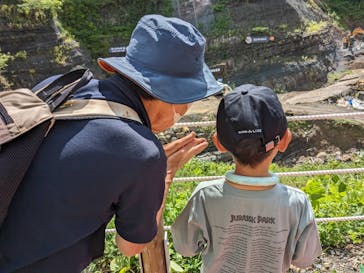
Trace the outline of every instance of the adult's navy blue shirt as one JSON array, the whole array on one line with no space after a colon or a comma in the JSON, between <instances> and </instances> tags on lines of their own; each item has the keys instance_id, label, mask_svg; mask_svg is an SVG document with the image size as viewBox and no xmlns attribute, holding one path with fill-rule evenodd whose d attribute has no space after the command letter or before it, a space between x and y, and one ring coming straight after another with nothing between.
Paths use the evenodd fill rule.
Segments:
<instances>
[{"instance_id":1,"label":"adult's navy blue shirt","mask_svg":"<svg viewBox=\"0 0 364 273\"><path fill-rule=\"evenodd\" d=\"M156 215L163 198L166 160L162 145L151 131L148 117L142 103L133 89L134 85L117 75L104 80L93 80L75 94L73 99L104 99L125 104L137 111L144 124L129 120L101 119L74 121L57 121L54 127L46 138L13 200L7 217L0 232L0 273L17 272L26 273L78 273L94 259L102 255L104 246L104 227L115 214L115 225L120 236L129 242L144 243L151 241L157 232Z\"/></svg>"}]
</instances>

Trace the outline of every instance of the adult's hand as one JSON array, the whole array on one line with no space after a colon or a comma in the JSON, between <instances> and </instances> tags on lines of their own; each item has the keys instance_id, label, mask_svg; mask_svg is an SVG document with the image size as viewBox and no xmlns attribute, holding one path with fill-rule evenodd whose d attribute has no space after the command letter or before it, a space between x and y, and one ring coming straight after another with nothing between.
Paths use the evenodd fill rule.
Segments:
<instances>
[{"instance_id":1,"label":"adult's hand","mask_svg":"<svg viewBox=\"0 0 364 273\"><path fill-rule=\"evenodd\" d=\"M202 151L208 146L208 141L204 138L196 138L196 134L197 133L193 132L182 138L167 144L163 146L165 153L167 157L167 170L166 183L171 183L178 169L182 167L186 163L193 157Z\"/></svg>"}]
</instances>

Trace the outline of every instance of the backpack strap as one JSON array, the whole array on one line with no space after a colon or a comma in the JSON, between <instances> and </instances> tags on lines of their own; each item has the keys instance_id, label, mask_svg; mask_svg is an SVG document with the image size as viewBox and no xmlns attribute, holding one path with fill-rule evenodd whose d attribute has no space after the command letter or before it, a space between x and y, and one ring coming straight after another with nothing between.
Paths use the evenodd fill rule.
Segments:
<instances>
[{"instance_id":1,"label":"backpack strap","mask_svg":"<svg viewBox=\"0 0 364 273\"><path fill-rule=\"evenodd\" d=\"M106 118L113 118L117 119L122 118L133 120L143 124L139 116L135 110L125 105L115 102L97 99L81 99L79 100L69 100L64 103L53 112L53 114L56 120L79 120L83 119Z\"/></svg>"},{"instance_id":2,"label":"backpack strap","mask_svg":"<svg viewBox=\"0 0 364 273\"><path fill-rule=\"evenodd\" d=\"M87 69L77 69L62 75L42 88L37 90L33 90L36 95L42 100L46 102L52 112L68 98L68 96L83 86L84 86L91 80L93 76L91 71Z\"/></svg>"}]
</instances>

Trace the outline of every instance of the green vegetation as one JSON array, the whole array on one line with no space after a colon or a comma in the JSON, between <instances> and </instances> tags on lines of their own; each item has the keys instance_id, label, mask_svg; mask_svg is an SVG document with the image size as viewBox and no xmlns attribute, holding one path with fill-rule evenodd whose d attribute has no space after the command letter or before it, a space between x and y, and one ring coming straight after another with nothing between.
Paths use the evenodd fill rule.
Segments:
<instances>
[{"instance_id":1,"label":"green vegetation","mask_svg":"<svg viewBox=\"0 0 364 273\"><path fill-rule=\"evenodd\" d=\"M364 17L364 1L360 0L356 1L348 0L323 0L323 7L332 18L342 27L346 29L351 29L358 25L363 27Z\"/></svg>"},{"instance_id":2,"label":"green vegetation","mask_svg":"<svg viewBox=\"0 0 364 273\"><path fill-rule=\"evenodd\" d=\"M143 15L147 14L158 13L167 16L171 16L173 10L171 1L167 0L155 0L151 1L135 0L131 2L126 0L102 0L104 1L92 0L87 1L79 0L22 0L12 4L0 4L0 14L5 16L10 19L6 24L15 29L21 29L41 24L45 24L49 22L50 18L57 19L57 27L61 29L62 33L68 37L74 38L82 44L80 45L89 50L93 59L107 55L110 47L115 46L126 45L137 22ZM67 52L67 41L65 45L59 48L54 48L53 54L57 56L56 62L63 64L66 60L64 56Z\"/></svg>"},{"instance_id":3,"label":"green vegetation","mask_svg":"<svg viewBox=\"0 0 364 273\"><path fill-rule=\"evenodd\" d=\"M104 256L98 259L94 262L89 265L85 273L131 273L140 272L138 260L136 256L130 258L122 256L116 246L115 241L115 233L107 234L106 235ZM108 228L113 228L114 226L111 221Z\"/></svg>"},{"instance_id":4,"label":"green vegetation","mask_svg":"<svg viewBox=\"0 0 364 273\"><path fill-rule=\"evenodd\" d=\"M327 27L327 22L323 21L318 22L314 21L310 21L306 23L305 32L308 34L313 34L321 32L321 31Z\"/></svg>"},{"instance_id":5,"label":"green vegetation","mask_svg":"<svg viewBox=\"0 0 364 273\"><path fill-rule=\"evenodd\" d=\"M79 0L23 0L17 5L4 4L0 6L0 12L7 13L11 19L9 24L19 27L44 22L49 14L61 21L63 26L57 25L63 32L69 32L69 36L80 42L81 46L89 50L93 59L106 56L110 47L127 45L132 31L141 16L150 13L159 13L170 17L173 12L172 1L166 0L155 0L151 1L137 0L130 1L122 0L91 0L87 1ZM243 30L233 25L229 7L232 2L225 0L215 0L212 5L215 17L205 35L210 38L235 35L246 36L248 29ZM337 0L326 0L319 6L324 8L340 22L363 21L364 16L363 1ZM315 33L323 29L327 23L323 21L317 22L312 21L307 23L302 27L291 30L287 23L275 27L257 26L250 30L251 34L269 34L278 35L284 33L301 33L303 29L308 33ZM59 57L56 61L64 64L65 58L59 56L67 50L55 48L53 53ZM318 5L314 0L310 0L308 4L316 9ZM14 17L14 6L18 10Z\"/></svg>"},{"instance_id":6,"label":"green vegetation","mask_svg":"<svg viewBox=\"0 0 364 273\"><path fill-rule=\"evenodd\" d=\"M18 5L19 9L26 15L28 15L32 14L37 19L44 19L48 16L48 12L49 12L54 16L56 16L58 11L60 11L62 6L62 1L64 0L23 0L21 4Z\"/></svg>"},{"instance_id":7,"label":"green vegetation","mask_svg":"<svg viewBox=\"0 0 364 273\"><path fill-rule=\"evenodd\" d=\"M224 13L221 13L216 16L214 20L211 24L208 34L211 37L215 37L224 36L230 33L231 32L230 28L232 23L232 20L230 16Z\"/></svg>"},{"instance_id":8,"label":"green vegetation","mask_svg":"<svg viewBox=\"0 0 364 273\"><path fill-rule=\"evenodd\" d=\"M10 20L6 24L19 29L26 27L48 22L50 17L57 18L62 22L63 28L58 25L63 31L67 31L85 48L89 50L93 59L102 56L106 56L110 47L127 45L132 31L140 17L145 14L158 13L168 16L173 14L172 0L155 0L151 1L139 0L128 1L124 0L91 0L87 1L79 0L19 0L14 2L5 0L5 4L0 5L0 15L5 13ZM308 0L308 5L317 10L322 7L342 26L347 27L360 26L364 19L364 1L336 0L326 0L322 1ZM223 0L216 0L211 3L214 14L214 19L205 35L210 38L235 35L247 36L249 29L241 29L233 24L230 12L230 7L233 1ZM316 22L312 21L307 23L304 27L290 26L286 23L275 27L257 26L251 29L252 34L270 33L274 35L291 34L298 34L304 30L308 33L315 33L327 26L325 21ZM59 56L61 49L55 49L53 53ZM65 58L58 58L57 62L63 63Z\"/></svg>"},{"instance_id":9,"label":"green vegetation","mask_svg":"<svg viewBox=\"0 0 364 273\"><path fill-rule=\"evenodd\" d=\"M63 42L53 48L52 52L54 59L55 62L61 65L64 65L68 59L70 55L71 50L77 46L79 45L76 41L75 43L74 36L70 35L68 31L64 30L63 29L61 33L60 40Z\"/></svg>"},{"instance_id":10,"label":"green vegetation","mask_svg":"<svg viewBox=\"0 0 364 273\"><path fill-rule=\"evenodd\" d=\"M159 0L149 1L135 0L131 2L124 0L103 0L105 1L93 0L86 1L80 0L63 0L63 6L62 11L58 14L64 28L74 35L81 45L89 50L93 58L104 57L108 54L108 48L116 46L127 45L131 34L138 20L145 14L158 13L169 17L172 13L172 5L170 0Z\"/></svg>"},{"instance_id":11,"label":"green vegetation","mask_svg":"<svg viewBox=\"0 0 364 273\"><path fill-rule=\"evenodd\" d=\"M0 50L0 70L7 68L8 62L12 61L17 58L24 60L26 59L27 55L26 51L21 51L17 52L14 56L9 53L10 52L5 53L1 52L1 47Z\"/></svg>"},{"instance_id":12,"label":"green vegetation","mask_svg":"<svg viewBox=\"0 0 364 273\"><path fill-rule=\"evenodd\" d=\"M226 36L233 35L234 31L231 26L233 22L230 13L228 6L229 1L225 0L218 0L213 2L215 3L212 5L212 9L214 13L214 19L211 23L209 30L205 35L210 37L213 38L213 37ZM202 28L199 29L202 30Z\"/></svg>"},{"instance_id":13,"label":"green vegetation","mask_svg":"<svg viewBox=\"0 0 364 273\"><path fill-rule=\"evenodd\" d=\"M344 70L346 71L336 72L331 72L327 74L327 83L328 85L332 84L336 81L341 79L342 78L347 75L349 75L353 72L350 70Z\"/></svg>"},{"instance_id":14,"label":"green vegetation","mask_svg":"<svg viewBox=\"0 0 364 273\"><path fill-rule=\"evenodd\" d=\"M354 175L344 180L336 175L327 176L312 178L307 181L306 186L302 188L310 197L317 218L330 216L341 217L349 215L363 215L364 195L363 191L364 183L358 183L358 177ZM324 246L333 245L345 245L349 241L356 243L362 242L364 231L364 227L363 222L351 222L350 221L340 223L336 222L332 222L319 225L319 229L321 241Z\"/></svg>"},{"instance_id":15,"label":"green vegetation","mask_svg":"<svg viewBox=\"0 0 364 273\"><path fill-rule=\"evenodd\" d=\"M226 4L220 3L216 3L218 4L214 4L212 7L213 11L216 12L221 12L226 8L225 5Z\"/></svg>"},{"instance_id":16,"label":"green vegetation","mask_svg":"<svg viewBox=\"0 0 364 273\"><path fill-rule=\"evenodd\" d=\"M287 31L288 27L288 24L281 24L278 26L278 30L280 31L284 31L283 32Z\"/></svg>"},{"instance_id":17,"label":"green vegetation","mask_svg":"<svg viewBox=\"0 0 364 273\"><path fill-rule=\"evenodd\" d=\"M255 35L262 34L269 34L269 27L261 26L256 26L251 29L251 34Z\"/></svg>"},{"instance_id":18,"label":"green vegetation","mask_svg":"<svg viewBox=\"0 0 364 273\"><path fill-rule=\"evenodd\" d=\"M14 29L23 29L29 27L33 27L42 24L46 24L49 20L51 18L56 16L57 12L61 7L62 0L22 0L18 5L17 3L5 4L5 3L0 5L0 16L3 16L7 18L7 20L5 24Z\"/></svg>"},{"instance_id":19,"label":"green vegetation","mask_svg":"<svg viewBox=\"0 0 364 273\"><path fill-rule=\"evenodd\" d=\"M20 59L25 60L27 57L27 52L24 50L17 52L14 57Z\"/></svg>"},{"instance_id":20,"label":"green vegetation","mask_svg":"<svg viewBox=\"0 0 364 273\"><path fill-rule=\"evenodd\" d=\"M307 193L312 203L315 213L316 218L337 217L357 215L364 215L364 174L348 174L346 175L325 175L309 177L302 176L292 177L282 177L281 182L301 189ZM332 246L340 246L350 243L360 243L364 238L364 221L348 221L346 222L341 222L319 223L320 238L324 248ZM135 256L129 259L121 256L118 251L114 243L114 234L107 234L105 252L105 256L99 259L94 263L90 265L87 272L98 273L103 273L108 272L117 273L140 272L138 268L138 260ZM177 182L172 184L165 208L164 213L164 225L171 225L176 217L180 213L198 182ZM195 176L222 175L228 170L232 169L234 165L223 163L218 163L206 161L193 160L177 173L177 176ZM351 168L358 168L363 166L364 162L364 156L357 156L352 163L344 163L336 161L330 161L326 164L305 164L297 165L291 168L273 164L271 169L275 172L286 172L295 171L328 169ZM198 272L201 264L201 257L185 258L173 250L173 243L169 233L169 250L172 272L186 272L193 273ZM109 225L109 228L114 227L112 220ZM299 122L305 126L308 122ZM300 126L297 122L296 126Z\"/></svg>"},{"instance_id":21,"label":"green vegetation","mask_svg":"<svg viewBox=\"0 0 364 273\"><path fill-rule=\"evenodd\" d=\"M55 46L52 51L54 57L54 61L59 64L62 65L66 64L66 61L68 57L69 48L68 47L63 45L58 45L60 46Z\"/></svg>"},{"instance_id":22,"label":"green vegetation","mask_svg":"<svg viewBox=\"0 0 364 273\"><path fill-rule=\"evenodd\" d=\"M223 12L227 7L228 2L229 4L229 0L215 0L213 4L212 3L212 8L214 12Z\"/></svg>"},{"instance_id":23,"label":"green vegetation","mask_svg":"<svg viewBox=\"0 0 364 273\"><path fill-rule=\"evenodd\" d=\"M12 60L13 58L10 53L2 53L1 51L1 47L0 49L0 70L1 70L7 67L8 63L8 61Z\"/></svg>"}]
</instances>

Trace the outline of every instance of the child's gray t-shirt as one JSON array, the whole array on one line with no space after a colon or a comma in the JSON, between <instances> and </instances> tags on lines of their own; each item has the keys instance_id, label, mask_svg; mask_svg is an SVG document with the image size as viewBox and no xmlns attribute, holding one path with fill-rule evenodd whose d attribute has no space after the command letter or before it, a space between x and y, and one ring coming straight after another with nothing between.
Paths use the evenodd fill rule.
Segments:
<instances>
[{"instance_id":1,"label":"child's gray t-shirt","mask_svg":"<svg viewBox=\"0 0 364 273\"><path fill-rule=\"evenodd\" d=\"M321 246L311 205L305 193L298 189L278 183L272 189L261 191L252 191L236 189L222 180L217 180L200 183L193 193L184 209L172 226L172 235L175 250L184 256L193 256L201 252L203 261L201 272L238 273L251 273L270 272L275 273L286 272L291 264L303 268L312 264L314 260L321 252Z\"/></svg>"}]
</instances>

